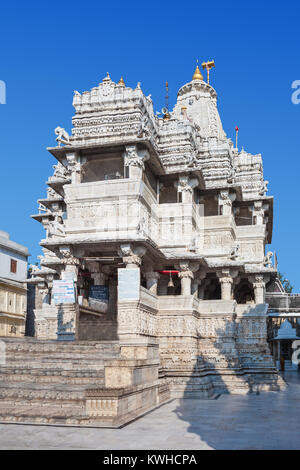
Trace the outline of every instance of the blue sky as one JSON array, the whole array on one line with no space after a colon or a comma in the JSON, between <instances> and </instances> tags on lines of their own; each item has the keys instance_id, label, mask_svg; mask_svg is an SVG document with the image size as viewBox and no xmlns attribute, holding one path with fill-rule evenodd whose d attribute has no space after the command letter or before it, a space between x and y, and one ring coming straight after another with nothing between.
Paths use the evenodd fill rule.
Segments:
<instances>
[{"instance_id":1,"label":"blue sky","mask_svg":"<svg viewBox=\"0 0 300 470\"><path fill-rule=\"evenodd\" d=\"M6 2L2 4L0 36L1 43L0 79L5 81L7 88L7 103L0 106L1 171L0 198L1 229L11 232L12 239L29 247L33 263L40 252L38 244L44 233L42 226L29 216L37 211L36 199L46 196L46 182L55 161L45 148L55 144L54 128L59 125L71 132L72 102L73 90L84 91L98 84L108 71L115 82L122 76L128 86L135 86L139 80L145 95L152 94L155 110L160 110L164 103L164 83L168 79L170 90L170 106L175 105L177 89L192 78L196 60L215 59L216 67L211 73L211 83L218 92L219 110L225 131L233 139L236 124L240 129L239 143L250 153L263 153L265 179L270 181L268 195L275 195L273 245L278 254L279 267L291 281L296 291L300 292L298 269L300 262L298 243L300 223L299 216L300 134L300 106L291 103L291 83L300 78L299 46L299 1L276 2L255 0L250 2L219 1L209 2L194 1L106 2L87 1L83 2Z\"/></svg>"}]
</instances>

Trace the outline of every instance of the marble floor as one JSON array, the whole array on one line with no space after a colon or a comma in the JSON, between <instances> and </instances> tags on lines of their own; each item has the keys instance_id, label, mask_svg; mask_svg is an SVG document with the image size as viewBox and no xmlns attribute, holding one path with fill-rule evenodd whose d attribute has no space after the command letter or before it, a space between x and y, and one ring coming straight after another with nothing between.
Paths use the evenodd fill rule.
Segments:
<instances>
[{"instance_id":1,"label":"marble floor","mask_svg":"<svg viewBox=\"0 0 300 470\"><path fill-rule=\"evenodd\" d=\"M0 424L0 449L103 449L107 450L120 449L182 449L300 449L300 375L296 372L287 372L284 377L289 385L286 391L243 395L223 395L215 400L174 400L121 429L103 429L5 424Z\"/></svg>"}]
</instances>

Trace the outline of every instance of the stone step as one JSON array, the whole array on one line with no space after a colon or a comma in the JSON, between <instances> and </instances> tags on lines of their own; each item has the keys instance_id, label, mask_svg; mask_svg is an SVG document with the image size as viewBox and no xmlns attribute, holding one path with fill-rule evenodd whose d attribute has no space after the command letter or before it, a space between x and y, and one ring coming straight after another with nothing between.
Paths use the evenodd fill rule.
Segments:
<instances>
[{"instance_id":1,"label":"stone step","mask_svg":"<svg viewBox=\"0 0 300 470\"><path fill-rule=\"evenodd\" d=\"M87 385L77 384L61 383L41 383L25 381L21 382L11 382L4 380L0 380L0 404L6 400L14 400L16 403L24 401L36 401L41 403L45 403L47 402L57 404L83 401L85 396L85 392ZM97 384L88 385L89 388L98 388Z\"/></svg>"},{"instance_id":2,"label":"stone step","mask_svg":"<svg viewBox=\"0 0 300 470\"><path fill-rule=\"evenodd\" d=\"M12 400L0 401L0 421L13 423L14 422L30 422L36 424L68 424L72 425L80 424L81 421L86 419L85 410L85 402L80 402L77 404L64 404L56 405L52 403L43 403L31 401L16 403Z\"/></svg>"},{"instance_id":3,"label":"stone step","mask_svg":"<svg viewBox=\"0 0 300 470\"><path fill-rule=\"evenodd\" d=\"M119 354L119 348L102 348L104 349L98 348L67 348L67 347L62 349L58 348L57 349L53 348L41 349L37 348L33 349L10 348L6 347L6 355L16 355L25 356L28 354L45 356L44 355L52 356L54 354L60 356L64 354L73 354L82 356L86 355L91 356L93 355L98 356L101 354Z\"/></svg>"},{"instance_id":4,"label":"stone step","mask_svg":"<svg viewBox=\"0 0 300 470\"><path fill-rule=\"evenodd\" d=\"M49 341L21 338L20 339L14 338L10 338L0 337L0 339L6 343L6 354L12 353L17 354L21 354L30 352L31 354L37 353L44 354L48 353L52 354L67 353L77 353L84 354L89 353L93 354L104 353L108 353L119 354L119 345L118 341L113 342L109 341L94 341L96 342L88 341Z\"/></svg>"},{"instance_id":5,"label":"stone step","mask_svg":"<svg viewBox=\"0 0 300 470\"><path fill-rule=\"evenodd\" d=\"M60 367L66 369L81 369L94 370L101 369L104 363L104 359L112 359L112 356L108 356L100 359L79 359L73 360L67 359L63 360L43 359L37 359L33 361L29 356L26 361L22 361L17 359L6 360L5 364L0 366L0 372L4 368L33 368L31 369L39 368L43 368L45 369L53 367Z\"/></svg>"},{"instance_id":6,"label":"stone step","mask_svg":"<svg viewBox=\"0 0 300 470\"><path fill-rule=\"evenodd\" d=\"M70 377L104 377L104 368L90 369L82 369L78 368L76 369L66 368L62 368L58 366L46 369L37 367L33 369L25 367L21 369L17 368L5 367L0 368L0 376L4 375L5 377L12 376L29 376L49 376L56 375Z\"/></svg>"},{"instance_id":7,"label":"stone step","mask_svg":"<svg viewBox=\"0 0 300 470\"><path fill-rule=\"evenodd\" d=\"M55 384L62 385L66 384L71 385L71 384L80 385L91 385L104 386L104 373L92 373L87 375L83 373L78 372L74 373L69 371L62 371L56 370L48 371L46 375L43 371L36 370L34 374L30 372L19 374L0 373L0 381L4 381L7 383L23 383L24 381L37 384Z\"/></svg>"},{"instance_id":8,"label":"stone step","mask_svg":"<svg viewBox=\"0 0 300 470\"><path fill-rule=\"evenodd\" d=\"M0 366L0 373L7 371L12 371L13 374L15 370L22 373L22 370L29 371L27 370L32 370L33 372L38 369L43 370L46 374L47 370L58 369L69 371L79 371L88 373L103 370L104 362L99 360L99 361L93 363L89 362L84 363L76 362L70 362L50 361L46 363L41 361L37 361L34 363L30 362L26 362L23 364L17 363L8 363Z\"/></svg>"}]
</instances>

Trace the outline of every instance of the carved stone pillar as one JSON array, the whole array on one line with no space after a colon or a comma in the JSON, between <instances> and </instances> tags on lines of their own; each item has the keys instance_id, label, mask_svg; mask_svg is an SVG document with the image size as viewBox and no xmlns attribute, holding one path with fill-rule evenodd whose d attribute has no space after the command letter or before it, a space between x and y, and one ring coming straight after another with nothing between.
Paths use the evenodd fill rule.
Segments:
<instances>
[{"instance_id":1,"label":"carved stone pillar","mask_svg":"<svg viewBox=\"0 0 300 470\"><path fill-rule=\"evenodd\" d=\"M257 304L261 304L265 303L265 284L267 280L263 274L257 274L249 277L249 281L252 282L253 287L254 291L255 303Z\"/></svg>"},{"instance_id":2,"label":"carved stone pillar","mask_svg":"<svg viewBox=\"0 0 300 470\"><path fill-rule=\"evenodd\" d=\"M66 158L68 163L68 170L70 171L71 175L71 182L72 184L76 184L81 183L83 175L84 175L84 169L81 163L80 164L80 159L79 155L75 152L71 153L66 154Z\"/></svg>"},{"instance_id":3,"label":"carved stone pillar","mask_svg":"<svg viewBox=\"0 0 300 470\"><path fill-rule=\"evenodd\" d=\"M179 271L178 277L181 279L181 295L191 295L192 279L194 279L194 272L196 272L197 271L199 267L199 263L186 261L180 261L178 265L176 266Z\"/></svg>"},{"instance_id":4,"label":"carved stone pillar","mask_svg":"<svg viewBox=\"0 0 300 470\"><path fill-rule=\"evenodd\" d=\"M41 295L42 303L42 308L47 307L48 307L51 301L49 291L49 289L46 283L44 283L40 282L42 283L38 283L37 287L38 287L39 294Z\"/></svg>"},{"instance_id":5,"label":"carved stone pillar","mask_svg":"<svg viewBox=\"0 0 300 470\"><path fill-rule=\"evenodd\" d=\"M65 265L65 272L72 273L74 274L74 282L77 282L78 271L80 262L79 261L79 260L70 253L68 252L63 255L63 261Z\"/></svg>"},{"instance_id":6,"label":"carved stone pillar","mask_svg":"<svg viewBox=\"0 0 300 470\"><path fill-rule=\"evenodd\" d=\"M262 225L264 220L264 212L263 205L262 201L255 201L252 209L251 209L253 214L254 224L258 225Z\"/></svg>"},{"instance_id":7,"label":"carved stone pillar","mask_svg":"<svg viewBox=\"0 0 300 470\"><path fill-rule=\"evenodd\" d=\"M55 305L54 303L54 299L52 294L54 275L52 274L47 274L46 278L48 286L49 294L49 304L51 305Z\"/></svg>"},{"instance_id":8,"label":"carved stone pillar","mask_svg":"<svg viewBox=\"0 0 300 470\"><path fill-rule=\"evenodd\" d=\"M136 145L129 145L125 147L124 163L126 168L128 166L129 176L130 179L142 179L143 172L145 167L144 166L144 162L150 158L150 156L147 150L138 150Z\"/></svg>"},{"instance_id":9,"label":"carved stone pillar","mask_svg":"<svg viewBox=\"0 0 300 470\"><path fill-rule=\"evenodd\" d=\"M190 185L189 177L187 176L180 176L178 181L177 188L179 194L180 192L182 196L181 201L183 203L192 203L193 199L193 188L191 184Z\"/></svg>"},{"instance_id":10,"label":"carved stone pillar","mask_svg":"<svg viewBox=\"0 0 300 470\"><path fill-rule=\"evenodd\" d=\"M229 269L225 269L216 273L219 278L221 286L221 299L224 300L231 300L232 298L232 290L233 280Z\"/></svg>"},{"instance_id":11,"label":"carved stone pillar","mask_svg":"<svg viewBox=\"0 0 300 470\"><path fill-rule=\"evenodd\" d=\"M157 293L158 281L160 277L159 273L153 271L149 271L145 273L146 282L147 286L147 289L154 294L157 295Z\"/></svg>"},{"instance_id":12,"label":"carved stone pillar","mask_svg":"<svg viewBox=\"0 0 300 470\"><path fill-rule=\"evenodd\" d=\"M188 296L186 295L191 295L191 282L194 276L192 271L187 269L187 270L182 271L179 273L179 277L181 280L181 295L183 295Z\"/></svg>"},{"instance_id":13,"label":"carved stone pillar","mask_svg":"<svg viewBox=\"0 0 300 470\"><path fill-rule=\"evenodd\" d=\"M221 190L218 199L219 209L220 215L231 215L232 213L232 201L235 199L236 195L234 194L230 194L228 190L223 190L222 192Z\"/></svg>"},{"instance_id":14,"label":"carved stone pillar","mask_svg":"<svg viewBox=\"0 0 300 470\"><path fill-rule=\"evenodd\" d=\"M268 204L263 204L263 202L261 201L255 201L253 206L251 209L251 210L253 214L254 224L259 225L261 225L267 223L268 218L266 216L265 218L265 213L269 206Z\"/></svg>"}]
</instances>

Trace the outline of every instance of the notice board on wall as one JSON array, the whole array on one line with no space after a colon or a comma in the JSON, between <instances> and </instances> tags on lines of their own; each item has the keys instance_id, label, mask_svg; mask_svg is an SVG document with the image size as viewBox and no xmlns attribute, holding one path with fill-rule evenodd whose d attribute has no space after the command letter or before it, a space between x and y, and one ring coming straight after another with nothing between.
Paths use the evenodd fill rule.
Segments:
<instances>
[{"instance_id":1,"label":"notice board on wall","mask_svg":"<svg viewBox=\"0 0 300 470\"><path fill-rule=\"evenodd\" d=\"M127 300L139 300L140 296L140 269L135 268L131 269L123 268L118 268L118 301Z\"/></svg>"},{"instance_id":2,"label":"notice board on wall","mask_svg":"<svg viewBox=\"0 0 300 470\"><path fill-rule=\"evenodd\" d=\"M53 282L52 297L54 301L55 304L68 303L75 303L75 291L74 282L71 280L54 280Z\"/></svg>"}]
</instances>

